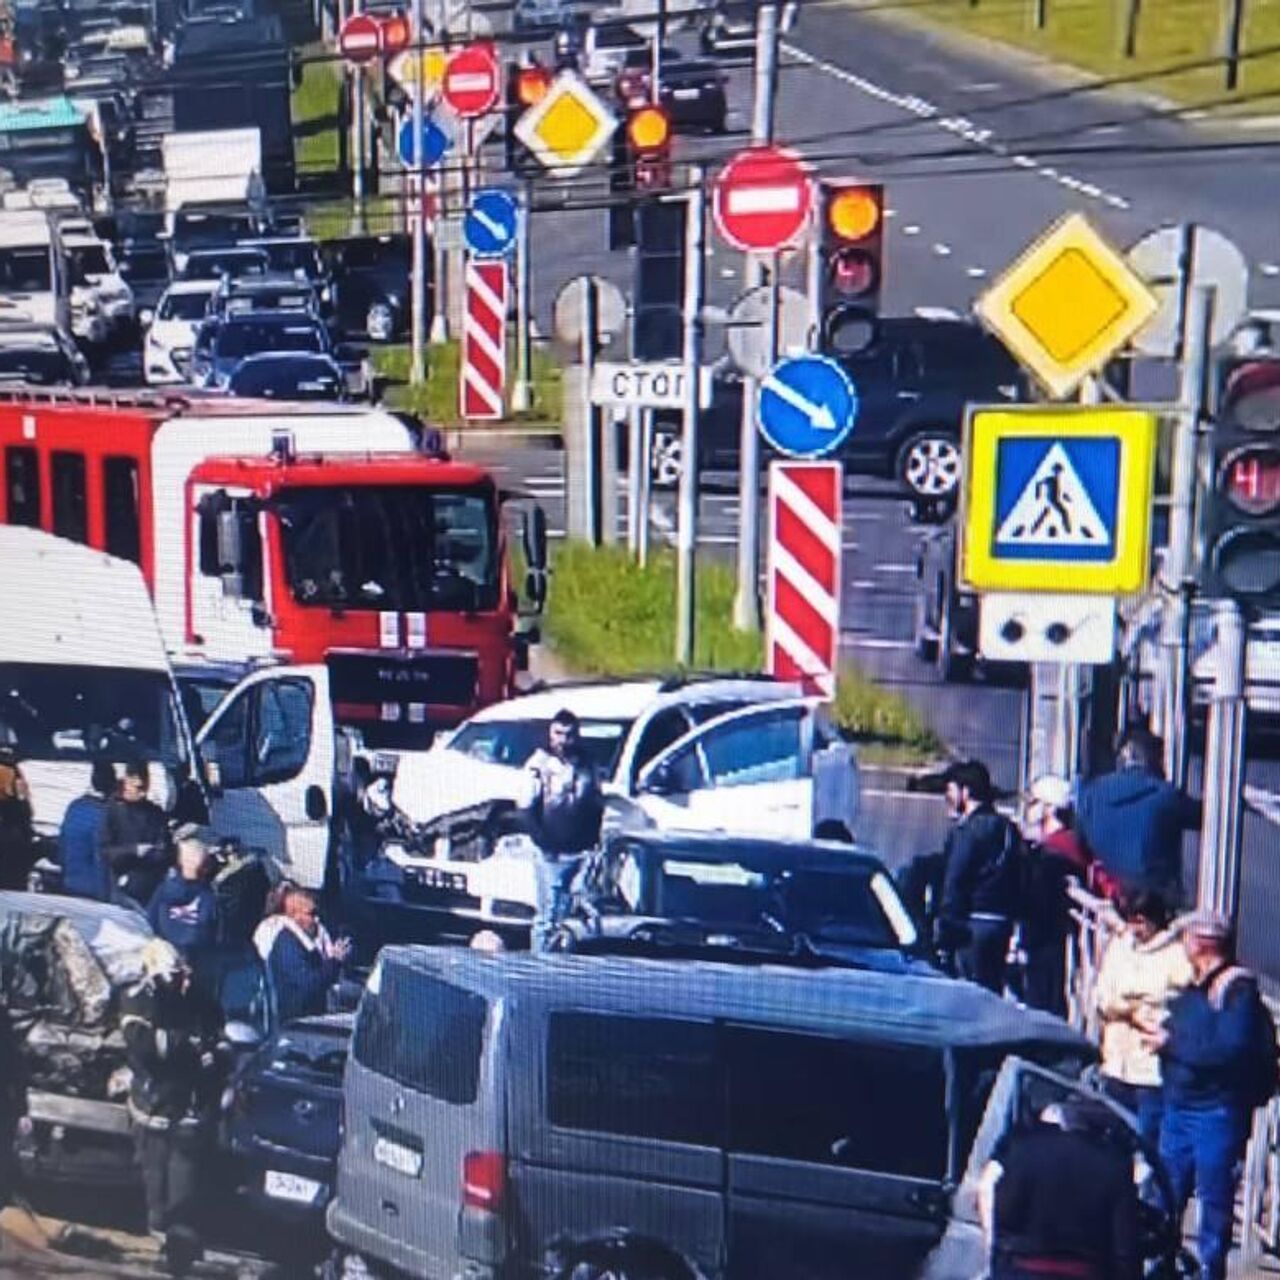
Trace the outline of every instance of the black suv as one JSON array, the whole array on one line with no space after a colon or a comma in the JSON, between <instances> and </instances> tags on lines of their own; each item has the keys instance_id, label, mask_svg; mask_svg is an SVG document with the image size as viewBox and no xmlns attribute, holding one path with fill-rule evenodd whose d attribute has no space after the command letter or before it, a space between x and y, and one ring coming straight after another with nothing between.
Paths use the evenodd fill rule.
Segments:
<instances>
[{"instance_id":1,"label":"black suv","mask_svg":"<svg viewBox=\"0 0 1280 1280\"><path fill-rule=\"evenodd\" d=\"M835 454L849 473L897 479L909 496L933 502L949 500L957 490L961 471L960 444L967 405L1023 400L1028 396L1028 382L1014 359L996 339L971 322L903 317L882 319L879 341L867 352L841 361L856 386L860 410L852 433ZM718 382L713 406L703 417L699 450L701 466L713 470L738 470L742 383L736 380ZM660 420L655 431L653 466L655 484L674 484L680 467L678 423ZM767 460L772 451L765 445L762 452Z\"/></svg>"}]
</instances>

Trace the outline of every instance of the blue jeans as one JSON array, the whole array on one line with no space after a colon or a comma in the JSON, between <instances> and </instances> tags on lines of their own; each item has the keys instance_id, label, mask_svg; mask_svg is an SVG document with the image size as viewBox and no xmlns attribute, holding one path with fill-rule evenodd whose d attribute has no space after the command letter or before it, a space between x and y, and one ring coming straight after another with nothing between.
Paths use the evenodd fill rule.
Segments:
<instances>
[{"instance_id":1,"label":"blue jeans","mask_svg":"<svg viewBox=\"0 0 1280 1280\"><path fill-rule=\"evenodd\" d=\"M1188 1107L1166 1101L1160 1137L1160 1152L1173 1189L1175 1221L1180 1221L1194 1188L1199 1203L1200 1221L1197 1248L1202 1280L1224 1280L1232 1238L1234 1202L1239 1163L1245 1151L1252 1115L1239 1105Z\"/></svg>"},{"instance_id":2,"label":"blue jeans","mask_svg":"<svg viewBox=\"0 0 1280 1280\"><path fill-rule=\"evenodd\" d=\"M539 851L535 863L537 910L531 933L531 951L545 953L551 935L567 908L570 888L585 854L551 855Z\"/></svg>"}]
</instances>

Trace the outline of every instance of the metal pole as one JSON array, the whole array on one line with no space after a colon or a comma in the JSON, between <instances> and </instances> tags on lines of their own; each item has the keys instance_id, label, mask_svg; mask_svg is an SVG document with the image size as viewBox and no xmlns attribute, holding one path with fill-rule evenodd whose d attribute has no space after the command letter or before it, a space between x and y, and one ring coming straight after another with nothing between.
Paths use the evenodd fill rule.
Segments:
<instances>
[{"instance_id":1,"label":"metal pole","mask_svg":"<svg viewBox=\"0 0 1280 1280\"><path fill-rule=\"evenodd\" d=\"M442 164L440 178L437 185L437 214L432 246L434 303L429 340L435 346L447 342L449 331L449 255L442 245L444 237L441 233L449 206L451 167ZM433 0L433 29L435 41L448 43L444 35L446 13L444 0ZM425 50L419 50L421 60Z\"/></svg>"},{"instance_id":2,"label":"metal pole","mask_svg":"<svg viewBox=\"0 0 1280 1280\"><path fill-rule=\"evenodd\" d=\"M1209 710L1204 765L1204 806L1200 848L1197 905L1236 918L1239 902L1244 769L1244 749L1247 708L1245 696L1247 636L1245 618L1235 601L1216 601L1214 605L1216 678Z\"/></svg>"},{"instance_id":3,"label":"metal pole","mask_svg":"<svg viewBox=\"0 0 1280 1280\"><path fill-rule=\"evenodd\" d=\"M659 0L657 18L657 28L651 51L651 101L658 103L661 99L661 76L663 52L667 27L667 0Z\"/></svg>"},{"instance_id":4,"label":"metal pole","mask_svg":"<svg viewBox=\"0 0 1280 1280\"><path fill-rule=\"evenodd\" d=\"M736 590L733 606L733 624L741 631L760 631L762 621L759 593L760 559L760 455L756 417L757 381L749 376L742 380L743 397L740 430L739 529ZM778 11L775 3L761 3L757 11L752 130L752 144L768 144L773 138L777 83ZM762 285L766 268L758 255L748 254L745 266L745 284L748 289Z\"/></svg>"},{"instance_id":5,"label":"metal pole","mask_svg":"<svg viewBox=\"0 0 1280 1280\"><path fill-rule=\"evenodd\" d=\"M1161 617L1161 687L1166 776L1175 786L1185 786L1188 755L1186 717L1188 707L1190 611L1194 580L1195 509L1200 425L1205 411L1206 378L1211 342L1213 287L1193 285L1188 292L1184 309L1180 393L1181 411L1177 417L1172 466L1169 541L1163 576L1167 597ZM1183 265L1184 280L1190 280L1194 235L1192 228Z\"/></svg>"},{"instance_id":6,"label":"metal pole","mask_svg":"<svg viewBox=\"0 0 1280 1280\"><path fill-rule=\"evenodd\" d=\"M363 234L365 229L365 175L367 138L366 133L366 105L365 74L362 66L357 66L354 71L353 135L352 149L353 157L352 186L353 209L351 223L353 234Z\"/></svg>"},{"instance_id":7,"label":"metal pole","mask_svg":"<svg viewBox=\"0 0 1280 1280\"><path fill-rule=\"evenodd\" d=\"M700 409L700 382L705 274L704 249L705 211L704 168L695 163L689 167L689 194L687 198L683 355L685 398L683 409L682 466L679 479L677 533L677 604L675 660L686 668L693 662L695 627L695 567L698 478L698 421Z\"/></svg>"},{"instance_id":8,"label":"metal pole","mask_svg":"<svg viewBox=\"0 0 1280 1280\"><path fill-rule=\"evenodd\" d=\"M643 408L641 416L640 451L641 456L637 526L637 557L639 568L647 567L650 535L651 463L653 444L653 410Z\"/></svg>"},{"instance_id":9,"label":"metal pole","mask_svg":"<svg viewBox=\"0 0 1280 1280\"><path fill-rule=\"evenodd\" d=\"M516 256L516 369L512 391L511 406L514 413L527 412L531 407L531 385L530 246L530 219L531 211L530 184L526 185L519 197Z\"/></svg>"},{"instance_id":10,"label":"metal pole","mask_svg":"<svg viewBox=\"0 0 1280 1280\"><path fill-rule=\"evenodd\" d=\"M425 188L423 169L423 105L425 93L425 66L424 47L425 21L423 0L414 0L413 21L414 45L417 55L417 80L412 111L414 173L407 178L413 201L411 348L410 383L415 386L420 385L425 379L426 299L426 273L427 253L424 210Z\"/></svg>"},{"instance_id":11,"label":"metal pole","mask_svg":"<svg viewBox=\"0 0 1280 1280\"><path fill-rule=\"evenodd\" d=\"M630 406L627 416L628 442L627 525L627 549L632 556L638 555L639 545L639 531L641 519L641 475L646 468L647 460L642 451L641 409L637 406Z\"/></svg>"},{"instance_id":12,"label":"metal pole","mask_svg":"<svg viewBox=\"0 0 1280 1280\"><path fill-rule=\"evenodd\" d=\"M591 390L598 337L597 294L595 278L586 273L582 277L583 299L583 315L580 348L580 358L582 369L582 407L584 430L583 470L586 482L586 507L588 540L594 547L601 544L601 474L596 410L592 402Z\"/></svg>"}]
</instances>

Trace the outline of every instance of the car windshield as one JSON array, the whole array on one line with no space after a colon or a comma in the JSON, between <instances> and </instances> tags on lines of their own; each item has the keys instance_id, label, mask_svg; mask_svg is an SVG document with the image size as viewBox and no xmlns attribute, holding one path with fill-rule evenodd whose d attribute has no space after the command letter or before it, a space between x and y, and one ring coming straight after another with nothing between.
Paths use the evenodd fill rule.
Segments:
<instances>
[{"instance_id":1,"label":"car windshield","mask_svg":"<svg viewBox=\"0 0 1280 1280\"><path fill-rule=\"evenodd\" d=\"M463 726L449 742L448 749L484 762L519 768L525 765L535 750L547 744L550 718L509 721L479 721ZM591 764L606 776L612 776L632 722L624 720L582 719L580 723L580 739L583 750Z\"/></svg>"},{"instance_id":2,"label":"car windshield","mask_svg":"<svg viewBox=\"0 0 1280 1280\"><path fill-rule=\"evenodd\" d=\"M100 244L70 248L67 252L71 268L73 281L80 282L89 275L102 275L110 273L113 269L105 247Z\"/></svg>"},{"instance_id":3,"label":"car windshield","mask_svg":"<svg viewBox=\"0 0 1280 1280\"><path fill-rule=\"evenodd\" d=\"M16 734L18 758L43 761L85 761L100 750L127 751L132 755L176 766L186 755L178 729L172 688L164 673L116 668L6 662L0 664L0 721Z\"/></svg>"},{"instance_id":4,"label":"car windshield","mask_svg":"<svg viewBox=\"0 0 1280 1280\"><path fill-rule=\"evenodd\" d=\"M189 257L182 272L182 278L193 280L216 280L225 275L236 277L264 275L267 268L265 256L258 251L234 250L195 253Z\"/></svg>"},{"instance_id":5,"label":"car windshield","mask_svg":"<svg viewBox=\"0 0 1280 1280\"><path fill-rule=\"evenodd\" d=\"M408 269L411 259L410 247L407 239L397 237L386 240L356 240L343 243L340 248L342 268L346 270L393 269Z\"/></svg>"},{"instance_id":6,"label":"car windshield","mask_svg":"<svg viewBox=\"0 0 1280 1280\"><path fill-rule=\"evenodd\" d=\"M282 360L271 358L258 360L250 359L238 368L230 379L229 391L236 396L302 400L333 400L341 398L344 380L328 361L321 359Z\"/></svg>"},{"instance_id":7,"label":"car windshield","mask_svg":"<svg viewBox=\"0 0 1280 1280\"><path fill-rule=\"evenodd\" d=\"M122 257L121 272L132 281L162 281L168 278L168 260L163 247L156 245L126 247Z\"/></svg>"},{"instance_id":8,"label":"car windshield","mask_svg":"<svg viewBox=\"0 0 1280 1280\"><path fill-rule=\"evenodd\" d=\"M44 247L34 247L0 249L0 291L43 291L51 288L51 270L49 250Z\"/></svg>"},{"instance_id":9,"label":"car windshield","mask_svg":"<svg viewBox=\"0 0 1280 1280\"><path fill-rule=\"evenodd\" d=\"M219 359L237 359L262 352L277 351L291 351L321 353L327 347L319 325L303 321L288 323L246 320L225 324L220 330L216 343L216 354Z\"/></svg>"},{"instance_id":10,"label":"car windshield","mask_svg":"<svg viewBox=\"0 0 1280 1280\"><path fill-rule=\"evenodd\" d=\"M224 245L253 234L254 228L252 219L248 214L186 213L179 212L176 216L172 238L174 247L183 250L204 246Z\"/></svg>"},{"instance_id":11,"label":"car windshield","mask_svg":"<svg viewBox=\"0 0 1280 1280\"><path fill-rule=\"evenodd\" d=\"M207 313L211 294L206 292L190 293L168 293L160 304L157 319L164 320L195 321L203 319Z\"/></svg>"},{"instance_id":12,"label":"car windshield","mask_svg":"<svg viewBox=\"0 0 1280 1280\"><path fill-rule=\"evenodd\" d=\"M301 272L310 280L319 279L323 273L316 244L308 240L272 242L257 246L265 253L271 270L290 274Z\"/></svg>"},{"instance_id":13,"label":"car windshield","mask_svg":"<svg viewBox=\"0 0 1280 1280\"><path fill-rule=\"evenodd\" d=\"M241 293L233 293L223 301L223 311L228 314L242 314L249 311L277 310L304 311L313 309L313 295L308 291L300 291L295 288L290 290L270 289L251 289Z\"/></svg>"},{"instance_id":14,"label":"car windshield","mask_svg":"<svg viewBox=\"0 0 1280 1280\"><path fill-rule=\"evenodd\" d=\"M283 531L288 579L294 597L300 604L336 608L359 607L386 610L494 609L498 602L497 514L492 494L486 490L449 490L410 485L369 487L321 487L284 490L273 504Z\"/></svg>"},{"instance_id":15,"label":"car windshield","mask_svg":"<svg viewBox=\"0 0 1280 1280\"><path fill-rule=\"evenodd\" d=\"M916 931L888 875L874 862L836 861L824 865L790 856L786 849L754 850L729 846L721 854L698 846L653 848L624 841L610 850L611 875L621 897L637 912L669 919L683 919L724 928L790 935L803 934L813 941L845 946L896 949L916 943Z\"/></svg>"},{"instance_id":16,"label":"car windshield","mask_svg":"<svg viewBox=\"0 0 1280 1280\"><path fill-rule=\"evenodd\" d=\"M52 385L68 380L70 373L68 362L62 353L53 349L7 348L0 345L0 380L7 381L21 380L42 385Z\"/></svg>"}]
</instances>

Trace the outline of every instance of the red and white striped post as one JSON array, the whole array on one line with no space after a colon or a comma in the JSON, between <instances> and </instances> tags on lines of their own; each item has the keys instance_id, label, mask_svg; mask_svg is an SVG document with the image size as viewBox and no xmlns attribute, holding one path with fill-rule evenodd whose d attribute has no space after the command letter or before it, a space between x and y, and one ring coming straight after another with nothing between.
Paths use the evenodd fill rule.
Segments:
<instances>
[{"instance_id":1,"label":"red and white striped post","mask_svg":"<svg viewBox=\"0 0 1280 1280\"><path fill-rule=\"evenodd\" d=\"M839 643L843 469L840 463L776 461L769 466L769 498L768 611L766 627L766 670L781 679L802 681L810 691L834 697Z\"/></svg>"},{"instance_id":2,"label":"red and white striped post","mask_svg":"<svg viewBox=\"0 0 1280 1280\"><path fill-rule=\"evenodd\" d=\"M507 285L507 266L504 260L467 260L465 275L466 297L460 388L461 414L465 419L501 420L505 412Z\"/></svg>"}]
</instances>

